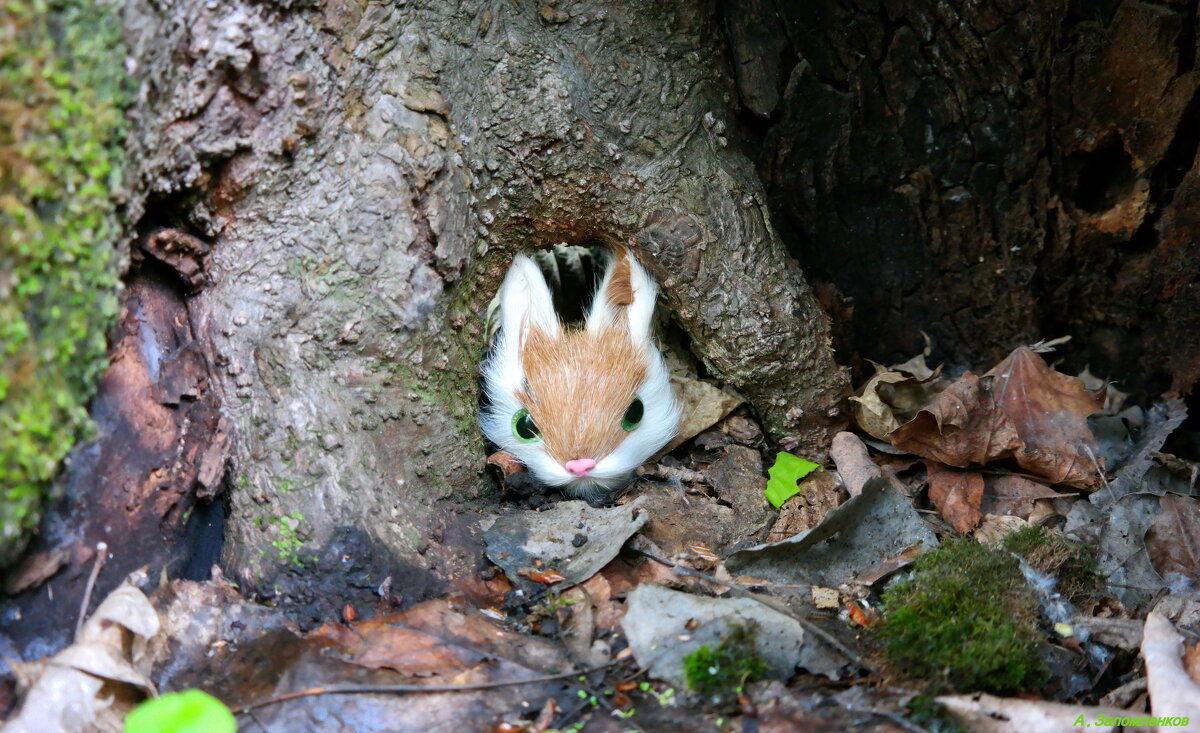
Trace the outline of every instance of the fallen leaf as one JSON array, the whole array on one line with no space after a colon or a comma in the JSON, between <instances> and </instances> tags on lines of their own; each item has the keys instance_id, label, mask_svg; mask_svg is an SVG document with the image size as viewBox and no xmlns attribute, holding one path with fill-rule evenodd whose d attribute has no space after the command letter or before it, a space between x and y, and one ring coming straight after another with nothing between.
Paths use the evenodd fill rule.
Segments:
<instances>
[{"instance_id":1,"label":"fallen leaf","mask_svg":"<svg viewBox=\"0 0 1200 733\"><path fill-rule=\"evenodd\" d=\"M1085 418L1103 407L1103 398L1087 391L1079 379L1053 370L1040 356L1028 347L1019 347L986 375L995 378L993 388L997 404L1014 426L1023 446L1015 455L1018 465L1056 483L1063 483L1086 488L1095 486L1101 479L1095 462L1096 446Z\"/></svg>"},{"instance_id":2,"label":"fallen leaf","mask_svg":"<svg viewBox=\"0 0 1200 733\"><path fill-rule=\"evenodd\" d=\"M530 733L543 733L550 728L555 716L558 711L558 706L553 698L549 698L544 705L538 717L534 722L530 729Z\"/></svg>"},{"instance_id":3,"label":"fallen leaf","mask_svg":"<svg viewBox=\"0 0 1200 733\"><path fill-rule=\"evenodd\" d=\"M917 543L925 552L937 546L936 537L915 510L910 499L884 479L872 479L865 485L862 493L827 513L819 525L812 529L785 540L738 551L726 558L726 567L733 573L758 576L770 582L789 584L807 583L835 587L852 580L857 573L886 557L895 556Z\"/></svg>"},{"instance_id":4,"label":"fallen leaf","mask_svg":"<svg viewBox=\"0 0 1200 733\"><path fill-rule=\"evenodd\" d=\"M542 583L519 573L521 567L535 567L538 562L551 567L567 581L577 584L585 581L617 555L625 541L644 525L648 518L643 496L628 504L609 508L595 508L582 501L562 501L545 511L512 510L501 516L483 520L483 534L488 558L503 569L512 583L528 592L540 590Z\"/></svg>"},{"instance_id":5,"label":"fallen leaf","mask_svg":"<svg viewBox=\"0 0 1200 733\"><path fill-rule=\"evenodd\" d=\"M487 465L498 469L502 476L508 476L525 471L525 466L513 455L504 451L497 451L488 457L487 461Z\"/></svg>"},{"instance_id":6,"label":"fallen leaf","mask_svg":"<svg viewBox=\"0 0 1200 733\"><path fill-rule=\"evenodd\" d=\"M1056 492L1046 485L1020 476L1010 475L990 475L984 478L985 486L981 510L986 514L1001 515L1014 515L1025 519L1029 518L1035 503L1039 499L1059 498L1068 497L1073 495Z\"/></svg>"},{"instance_id":7,"label":"fallen leaf","mask_svg":"<svg viewBox=\"0 0 1200 733\"><path fill-rule=\"evenodd\" d=\"M1038 354L1028 347L1020 347L981 378L969 372L938 395L911 420L895 430L890 436L892 444L921 456L953 466L965 468L1011 457L1024 469L1055 482L1094 490L1100 482L1096 444L1085 418L1102 407L1100 398L1086 390L1079 379L1052 370Z\"/></svg>"},{"instance_id":8,"label":"fallen leaf","mask_svg":"<svg viewBox=\"0 0 1200 733\"><path fill-rule=\"evenodd\" d=\"M967 371L962 378L934 397L929 406L919 411L915 417L892 433L890 438L893 445L923 457L949 465L963 468L1009 457L1021 448L1021 443L1015 426L997 406L991 378L981 378Z\"/></svg>"},{"instance_id":9,"label":"fallen leaf","mask_svg":"<svg viewBox=\"0 0 1200 733\"><path fill-rule=\"evenodd\" d=\"M1200 580L1200 502L1193 498L1170 494L1159 497L1160 511L1146 534L1145 543L1152 564L1159 573L1165 575L1170 572L1179 573L1195 580Z\"/></svg>"},{"instance_id":10,"label":"fallen leaf","mask_svg":"<svg viewBox=\"0 0 1200 733\"><path fill-rule=\"evenodd\" d=\"M879 610L868 606L864 606L863 602L857 600L847 604L846 609L849 616L852 621L862 627L869 627L881 619L882 615Z\"/></svg>"},{"instance_id":11,"label":"fallen leaf","mask_svg":"<svg viewBox=\"0 0 1200 733\"><path fill-rule=\"evenodd\" d=\"M1200 684L1200 643L1195 644L1185 645L1183 657L1184 667L1189 677L1195 683Z\"/></svg>"},{"instance_id":12,"label":"fallen leaf","mask_svg":"<svg viewBox=\"0 0 1200 733\"><path fill-rule=\"evenodd\" d=\"M959 471L936 462L926 461L928 476L930 498L941 514L958 532L965 534L978 524L982 516L981 507L984 491L984 478L976 471Z\"/></svg>"},{"instance_id":13,"label":"fallen leaf","mask_svg":"<svg viewBox=\"0 0 1200 733\"><path fill-rule=\"evenodd\" d=\"M1107 582L1109 593L1127 607L1136 607L1167 584L1152 564L1145 543L1145 537L1160 512L1159 497L1142 493L1127 494L1099 509L1094 502L1097 495L1106 492L1102 490L1093 494L1090 501L1078 501L1073 504L1063 531L1070 537L1086 537L1097 549L1097 572Z\"/></svg>"},{"instance_id":14,"label":"fallen leaf","mask_svg":"<svg viewBox=\"0 0 1200 733\"><path fill-rule=\"evenodd\" d=\"M1129 455L1117 469L1106 488L1091 494L1090 500L1099 506L1103 506L1130 493L1147 491L1147 473L1155 467L1156 457L1168 438L1187 419L1187 410L1183 399L1173 398L1153 405L1147 412L1135 443L1129 450ZM1152 493L1163 493L1157 490Z\"/></svg>"},{"instance_id":15,"label":"fallen leaf","mask_svg":"<svg viewBox=\"0 0 1200 733\"><path fill-rule=\"evenodd\" d=\"M257 701L311 687L401 684L420 685L509 683L572 670L575 666L559 642L512 632L476 613L464 613L454 601L434 599L394 614L347 626L333 623L300 637L283 630L276 638L262 637L245 643L202 678L203 683L229 687L228 676L244 669L254 685L265 681L266 688L244 702ZM394 695L314 696L259 710L262 727L274 731L328 729L312 721L338 721L334 729L373 730L386 720L386 730L437 731L484 730L529 699L541 703L552 696L560 706L570 702L574 692L557 683L534 683L455 693L452 705L443 693ZM282 647L278 636L292 639Z\"/></svg>"},{"instance_id":16,"label":"fallen leaf","mask_svg":"<svg viewBox=\"0 0 1200 733\"><path fill-rule=\"evenodd\" d=\"M5 592L10 595L15 595L29 588L43 583L59 571L65 564L70 554L69 550L64 548L59 550L39 553L28 556L15 568L11 572L5 581Z\"/></svg>"},{"instance_id":17,"label":"fallen leaf","mask_svg":"<svg viewBox=\"0 0 1200 733\"><path fill-rule=\"evenodd\" d=\"M170 693L144 702L132 711L124 721L124 733L161 733L165 731L204 731L208 733L236 733L237 728L236 719L226 705L214 697L200 690L193 689L182 692Z\"/></svg>"},{"instance_id":18,"label":"fallen leaf","mask_svg":"<svg viewBox=\"0 0 1200 733\"><path fill-rule=\"evenodd\" d=\"M769 479L764 494L773 506L778 509L790 498L800 492L798 481L814 471L822 468L819 464L803 459L785 451L780 451L777 455L774 465L768 470Z\"/></svg>"},{"instance_id":19,"label":"fallen leaf","mask_svg":"<svg viewBox=\"0 0 1200 733\"><path fill-rule=\"evenodd\" d=\"M21 733L52 730L68 733L97 730L120 730L122 720L143 693L154 695L156 690L149 677L153 660L149 642L161 629L158 614L133 580L126 580L106 597L81 628L73 643L42 665L35 678L25 680L21 686L27 686L19 711L4 724L5 733ZM34 665L13 668L20 677Z\"/></svg>"},{"instance_id":20,"label":"fallen leaf","mask_svg":"<svg viewBox=\"0 0 1200 733\"><path fill-rule=\"evenodd\" d=\"M851 403L850 410L856 424L863 430L874 437L886 440L888 435L902 424L895 415L893 407L885 402L878 392L882 384L892 384L912 380L908 375L882 370L876 365L877 372L864 385L858 394L848 398Z\"/></svg>"},{"instance_id":21,"label":"fallen leaf","mask_svg":"<svg viewBox=\"0 0 1200 733\"><path fill-rule=\"evenodd\" d=\"M707 382L683 377L673 376L671 382L681 408L681 416L676 437L663 449L663 453L667 452L705 431L717 423L742 403L742 400Z\"/></svg>"},{"instance_id":22,"label":"fallen leaf","mask_svg":"<svg viewBox=\"0 0 1200 733\"><path fill-rule=\"evenodd\" d=\"M918 544L907 548L899 554L881 561L865 568L855 576L854 582L861 585L870 586L886 578L915 561L921 555L922 547Z\"/></svg>"},{"instance_id":23,"label":"fallen leaf","mask_svg":"<svg viewBox=\"0 0 1200 733\"><path fill-rule=\"evenodd\" d=\"M534 567L526 566L522 566L517 568L518 575L538 583L546 585L551 585L559 583L565 580L565 576L553 570L542 570Z\"/></svg>"}]
</instances>

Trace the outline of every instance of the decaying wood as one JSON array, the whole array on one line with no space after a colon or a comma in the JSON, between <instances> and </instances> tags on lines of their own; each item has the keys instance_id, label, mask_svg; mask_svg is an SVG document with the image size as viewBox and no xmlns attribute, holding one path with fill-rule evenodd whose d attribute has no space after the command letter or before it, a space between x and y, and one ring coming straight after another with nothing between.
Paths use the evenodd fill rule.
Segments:
<instances>
[{"instance_id":1,"label":"decaying wood","mask_svg":"<svg viewBox=\"0 0 1200 733\"><path fill-rule=\"evenodd\" d=\"M1200 377L1200 167L1195 164L1200 135L1200 71L1196 71L1197 3L1124 0L1088 3L1027 0L962 4L923 0L780 3L736 0L722 6L733 31L743 17L767 15L762 25L785 29L787 44L770 32L759 35L730 32L736 58L755 62L737 77L743 101L756 114L770 68L778 65L781 101L764 129L760 166L775 222L810 279L853 298L853 315L839 324L846 351L886 363L918 351L925 331L933 338L936 359L971 368L994 363L1016 345L1068 334L1076 338L1061 352L1072 364L1121 379L1124 388L1152 395L1167 389L1187 391Z\"/></svg>"},{"instance_id":2,"label":"decaying wood","mask_svg":"<svg viewBox=\"0 0 1200 733\"><path fill-rule=\"evenodd\" d=\"M205 358L212 346L194 331L186 301L181 297L182 281L162 268L139 268L132 276L122 298L122 312L108 370L100 384L90 412L98 430L94 442L77 447L71 457L61 500L50 507L41 533L32 542L27 563L14 570L6 582L11 595L3 599L7 633L20 644L39 637L38 649L69 643L82 602L96 578L88 579L93 568L101 569L94 598L102 599L134 570L145 567L154 581L164 569L177 576L187 572L190 560L203 561L204 551L185 540L186 533L198 530L189 520L198 507L196 499L216 494L224 477L229 428ZM207 539L214 551L220 538ZM107 558L95 557L99 545ZM207 564L218 558L211 552Z\"/></svg>"}]
</instances>

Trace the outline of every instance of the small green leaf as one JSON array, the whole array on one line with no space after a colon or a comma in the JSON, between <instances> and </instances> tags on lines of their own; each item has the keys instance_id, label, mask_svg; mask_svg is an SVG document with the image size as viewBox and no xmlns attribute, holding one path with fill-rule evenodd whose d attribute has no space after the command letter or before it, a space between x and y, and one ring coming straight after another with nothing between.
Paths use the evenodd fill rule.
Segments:
<instances>
[{"instance_id":1,"label":"small green leaf","mask_svg":"<svg viewBox=\"0 0 1200 733\"><path fill-rule=\"evenodd\" d=\"M773 506L778 509L789 499L799 493L798 481L814 471L822 468L819 464L800 458L782 450L777 456L775 463L768 471L769 479L764 494Z\"/></svg>"},{"instance_id":2,"label":"small green leaf","mask_svg":"<svg viewBox=\"0 0 1200 733\"><path fill-rule=\"evenodd\" d=\"M237 727L234 716L222 702L207 693L194 689L179 693L171 693L142 703L127 716L124 725L124 733L236 733Z\"/></svg>"}]
</instances>

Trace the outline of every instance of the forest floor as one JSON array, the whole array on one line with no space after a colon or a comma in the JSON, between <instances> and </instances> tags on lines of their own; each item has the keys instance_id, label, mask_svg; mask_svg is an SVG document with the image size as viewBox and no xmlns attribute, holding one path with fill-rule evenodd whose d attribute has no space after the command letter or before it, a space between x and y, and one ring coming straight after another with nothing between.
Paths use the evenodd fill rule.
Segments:
<instances>
[{"instance_id":1,"label":"forest floor","mask_svg":"<svg viewBox=\"0 0 1200 733\"><path fill-rule=\"evenodd\" d=\"M490 566L455 581L443 597L411 604L390 577L379 585L376 609L344 606L340 619L303 631L281 609L245 598L216 568L209 582L163 581L149 598L129 582L110 594L55 660L16 667L26 693L12 730L35 730L52 720L68 731L86 707L97 729L119 730L123 718L147 692L200 689L224 703L181 705L126 730L170 730L167 720L200 720L212 731L236 719L241 730L744 731L843 730L971 731L1152 730L1154 716L1165 729L1200 729L1200 502L1195 493L1200 464L1180 399L1141 406L1090 373L1069 377L1046 363L1047 346L1021 347L985 373L948 376L919 357L877 371L851 398L855 429L836 436L828 458L770 453L752 413L737 396L704 381L679 381L686 408L682 437L621 496L603 507L546 495L504 454L490 460L504 495L463 506L477 515Z\"/></svg>"}]
</instances>

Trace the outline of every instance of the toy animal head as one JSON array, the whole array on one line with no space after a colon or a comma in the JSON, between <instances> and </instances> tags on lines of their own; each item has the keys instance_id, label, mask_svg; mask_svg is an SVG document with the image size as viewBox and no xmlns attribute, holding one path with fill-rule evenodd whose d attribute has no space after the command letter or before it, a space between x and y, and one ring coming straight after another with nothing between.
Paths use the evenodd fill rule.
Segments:
<instances>
[{"instance_id":1,"label":"toy animal head","mask_svg":"<svg viewBox=\"0 0 1200 733\"><path fill-rule=\"evenodd\" d=\"M677 431L679 412L661 355L651 339L651 323L657 292L656 284L631 255L620 250L613 256L581 330L565 328L554 309L550 289L537 265L525 255L516 256L500 290L500 330L492 353L483 366L485 391L491 403L481 414L481 425L488 439L523 462L536 479L571 496L594 497L628 482L634 470L670 441Z\"/></svg>"}]
</instances>

